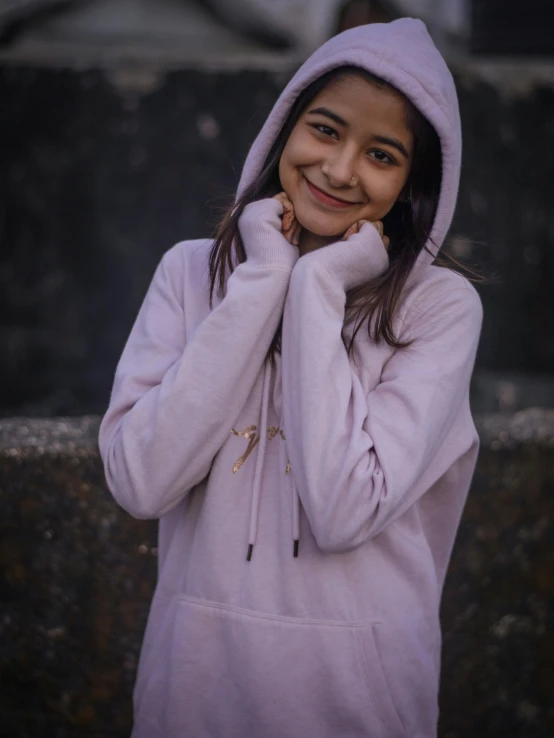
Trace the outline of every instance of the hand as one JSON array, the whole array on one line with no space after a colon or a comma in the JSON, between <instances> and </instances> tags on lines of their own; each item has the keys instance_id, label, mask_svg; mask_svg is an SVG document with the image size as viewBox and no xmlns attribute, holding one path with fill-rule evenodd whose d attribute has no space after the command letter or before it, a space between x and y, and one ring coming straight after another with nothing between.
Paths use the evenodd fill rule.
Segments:
<instances>
[{"instance_id":1,"label":"hand","mask_svg":"<svg viewBox=\"0 0 554 738\"><path fill-rule=\"evenodd\" d=\"M273 197L283 205L282 228L283 234L289 243L295 246L298 246L302 228L296 219L293 205L285 192L281 192Z\"/></svg>"},{"instance_id":2,"label":"hand","mask_svg":"<svg viewBox=\"0 0 554 738\"><path fill-rule=\"evenodd\" d=\"M363 219L357 221L351 226L348 229L343 236L342 240L347 240L351 236L359 232L362 226L366 223L371 223L377 230L381 238L383 243L386 250L388 250L390 242L389 238L384 235L383 228L383 223L380 221L375 221L375 222Z\"/></svg>"},{"instance_id":3,"label":"hand","mask_svg":"<svg viewBox=\"0 0 554 738\"><path fill-rule=\"evenodd\" d=\"M286 240L283 244L282 223L284 211L283 204L272 197L268 197L248 203L244 208L238 219L238 228L247 258L251 262L279 264L292 268L299 258L299 248Z\"/></svg>"}]
</instances>

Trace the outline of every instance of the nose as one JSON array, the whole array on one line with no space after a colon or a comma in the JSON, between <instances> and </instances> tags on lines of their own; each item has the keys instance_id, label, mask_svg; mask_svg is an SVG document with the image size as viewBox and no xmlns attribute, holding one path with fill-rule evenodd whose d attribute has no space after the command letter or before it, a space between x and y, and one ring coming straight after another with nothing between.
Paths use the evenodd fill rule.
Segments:
<instances>
[{"instance_id":1,"label":"nose","mask_svg":"<svg viewBox=\"0 0 554 738\"><path fill-rule=\"evenodd\" d=\"M338 188L347 186L351 187L353 181L357 181L356 166L357 157L354 151L349 150L345 147L341 147L328 156L322 166L322 171L332 187Z\"/></svg>"}]
</instances>

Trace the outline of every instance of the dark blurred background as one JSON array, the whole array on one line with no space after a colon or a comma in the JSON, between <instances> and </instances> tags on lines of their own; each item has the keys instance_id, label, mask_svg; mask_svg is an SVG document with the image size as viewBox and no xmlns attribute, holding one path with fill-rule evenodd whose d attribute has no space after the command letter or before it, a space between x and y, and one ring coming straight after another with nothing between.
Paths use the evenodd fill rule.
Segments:
<instances>
[{"instance_id":1,"label":"dark blurred background","mask_svg":"<svg viewBox=\"0 0 554 738\"><path fill-rule=\"evenodd\" d=\"M210 235L223 206L231 200L247 150L289 77L316 46L343 28L409 15L423 18L448 62L458 86L464 137L462 178L457 212L447 244L450 253L488 278L479 288L484 305L484 324L472 389L472 405L483 446L446 580L441 615L444 637L439 738L554 738L554 723L554 267L554 4L547 0L79 0L0 0L0 579L0 738L125 738L132 725L131 695L142 635L157 573L157 522L133 520L118 508L106 489L96 443L99 417L107 407L116 363L161 254L179 240Z\"/></svg>"},{"instance_id":2,"label":"dark blurred background","mask_svg":"<svg viewBox=\"0 0 554 738\"><path fill-rule=\"evenodd\" d=\"M349 26L411 14L424 18L457 78L463 124L464 154L459 204L448 245L452 253L492 279L481 291L486 315L472 392L475 411L515 410L532 405L554 406L554 334L549 317L554 314L554 219L551 214L554 176L554 28L547 3L453 0L407 0L400 2L297 0L226 2L222 0L0 0L0 416L53 416L103 412L107 404L115 365L154 269L163 252L179 240L210 235L219 213L234 191L246 151L283 86L304 57L327 36ZM239 13L242 4L251 10L246 18Z\"/></svg>"}]
</instances>

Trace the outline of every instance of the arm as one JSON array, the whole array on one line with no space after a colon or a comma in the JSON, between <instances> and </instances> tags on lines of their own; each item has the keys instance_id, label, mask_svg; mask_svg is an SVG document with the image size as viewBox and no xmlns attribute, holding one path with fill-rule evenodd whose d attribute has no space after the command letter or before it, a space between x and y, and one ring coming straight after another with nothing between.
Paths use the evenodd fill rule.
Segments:
<instances>
[{"instance_id":1,"label":"arm","mask_svg":"<svg viewBox=\"0 0 554 738\"><path fill-rule=\"evenodd\" d=\"M355 548L379 533L416 501L417 484L434 459L466 395L474 362L482 316L481 304L475 292L465 286L437 295L426 295L425 308L418 310L415 324L400 337L414 342L408 349L396 351L383 368L380 384L367 397L356 374L352 370L341 336L347 290L382 273L387 265L385 250L376 230L369 224L346 242L336 243L302 257L293 270L283 323L283 411L291 465L302 504L319 547L328 552L339 552Z\"/></svg>"},{"instance_id":2,"label":"arm","mask_svg":"<svg viewBox=\"0 0 554 738\"><path fill-rule=\"evenodd\" d=\"M280 234L282 205L275 200L262 200L246 207L239 225L248 259L229 276L226 297L204 320L190 339L186 339L182 298L184 274L180 254L176 248L168 252L159 265L117 367L110 405L101 425L99 443L109 487L118 503L136 518L158 518L181 501L187 493L207 475L214 457L222 446L248 397L280 321L292 269L299 252ZM189 280L185 289L198 289Z\"/></svg>"}]
</instances>

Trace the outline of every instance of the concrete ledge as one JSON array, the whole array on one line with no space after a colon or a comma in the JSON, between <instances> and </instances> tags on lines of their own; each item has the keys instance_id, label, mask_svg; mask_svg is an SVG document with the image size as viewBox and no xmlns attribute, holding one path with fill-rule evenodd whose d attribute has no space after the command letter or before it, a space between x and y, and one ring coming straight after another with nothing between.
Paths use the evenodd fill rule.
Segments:
<instances>
[{"instance_id":1,"label":"concrete ledge","mask_svg":"<svg viewBox=\"0 0 554 738\"><path fill-rule=\"evenodd\" d=\"M476 417L476 424L483 446L494 450L515 448L519 445L532 443L539 446L554 447L554 410L548 409L530 408L513 414L499 413L483 414Z\"/></svg>"},{"instance_id":2,"label":"concrete ledge","mask_svg":"<svg viewBox=\"0 0 554 738\"><path fill-rule=\"evenodd\" d=\"M97 437L101 418L97 416L81 416L79 417L41 418L0 418L0 455L6 456L55 454L60 453L97 454ZM533 443L550 447L554 446L554 409L530 408L513 414L505 413L480 414L475 417L475 423L483 446L496 450L500 448L512 448L523 443Z\"/></svg>"},{"instance_id":3,"label":"concrete ledge","mask_svg":"<svg viewBox=\"0 0 554 738\"><path fill-rule=\"evenodd\" d=\"M0 419L0 496L2 503L0 542L2 580L0 622L0 705L3 733L11 738L74 737L127 738L132 721L131 694L141 639L155 580L157 559L156 522L135 520L119 509L107 491L96 446L98 417L43 419ZM554 410L531 409L512 415L481 415L476 420L483 444L474 482L462 520L445 587L441 614L444 636L440 738L545 738L554 734L554 607Z\"/></svg>"},{"instance_id":4,"label":"concrete ledge","mask_svg":"<svg viewBox=\"0 0 554 738\"><path fill-rule=\"evenodd\" d=\"M96 456L98 452L97 442L100 419L97 415L76 417L44 419L16 418L0 419L0 455L9 457L28 456L37 456L61 454L76 454L80 456Z\"/></svg>"}]
</instances>

